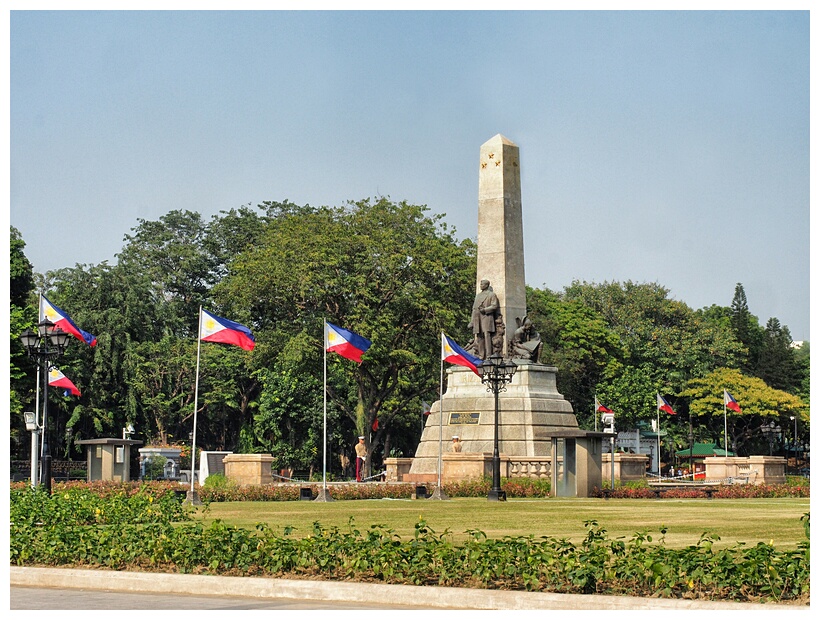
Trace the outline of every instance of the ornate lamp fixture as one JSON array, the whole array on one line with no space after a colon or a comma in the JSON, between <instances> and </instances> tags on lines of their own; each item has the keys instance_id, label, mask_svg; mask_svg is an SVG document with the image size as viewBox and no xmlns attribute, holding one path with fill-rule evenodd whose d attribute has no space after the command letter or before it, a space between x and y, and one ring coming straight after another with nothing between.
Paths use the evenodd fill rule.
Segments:
<instances>
[{"instance_id":1,"label":"ornate lamp fixture","mask_svg":"<svg viewBox=\"0 0 820 620\"><path fill-rule=\"evenodd\" d=\"M37 324L37 333L27 330L21 334L20 339L25 348L27 355L37 363L40 368L43 379L43 395L42 446L43 460L42 458L40 481L50 495L51 491L51 457L48 442L47 406L48 402L48 373L52 362L64 354L71 335L57 327L50 321L46 319ZM36 454L32 454L32 461L36 458ZM36 426L36 416L33 424Z\"/></svg>"},{"instance_id":2,"label":"ornate lamp fixture","mask_svg":"<svg viewBox=\"0 0 820 620\"><path fill-rule=\"evenodd\" d=\"M488 501L506 501L506 494L500 487L499 425L499 393L506 390L506 385L511 382L517 366L513 361L502 358L500 354L492 354L478 368L482 383L486 385L488 390L494 394L495 407L494 414L494 427L492 487L488 495Z\"/></svg>"}]
</instances>

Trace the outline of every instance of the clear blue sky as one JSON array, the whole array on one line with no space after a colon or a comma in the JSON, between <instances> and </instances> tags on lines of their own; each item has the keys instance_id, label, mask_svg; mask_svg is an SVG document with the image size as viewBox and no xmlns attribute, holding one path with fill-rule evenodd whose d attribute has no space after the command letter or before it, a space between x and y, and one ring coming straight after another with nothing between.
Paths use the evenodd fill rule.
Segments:
<instances>
[{"instance_id":1,"label":"clear blue sky","mask_svg":"<svg viewBox=\"0 0 820 620\"><path fill-rule=\"evenodd\" d=\"M751 311L764 324L773 315L790 328L794 340L809 340L810 13L798 12L70 12L10 12L10 223L22 232L35 271L115 260L123 239L139 218L156 219L173 209L197 210L209 217L222 210L268 200L327 206L380 195L430 206L467 238L477 235L478 147L499 132L520 146L527 284L559 291L574 280L659 282L692 308L731 304L736 282L743 283Z\"/></svg>"}]
</instances>

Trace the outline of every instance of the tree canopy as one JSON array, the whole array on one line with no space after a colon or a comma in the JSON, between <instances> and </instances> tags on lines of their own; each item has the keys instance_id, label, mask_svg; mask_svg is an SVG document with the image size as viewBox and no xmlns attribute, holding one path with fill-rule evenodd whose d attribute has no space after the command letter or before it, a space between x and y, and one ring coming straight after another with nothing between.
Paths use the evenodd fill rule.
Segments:
<instances>
[{"instance_id":1,"label":"tree canopy","mask_svg":"<svg viewBox=\"0 0 820 620\"><path fill-rule=\"evenodd\" d=\"M365 200L334 208L283 209L276 213L256 244L233 260L229 276L216 286L214 294L241 317L244 311L268 338L268 353L275 368L283 353L297 348L305 350L299 373L320 377L324 320L360 334L373 342L359 367L330 360L328 394L334 406L346 416L357 434L365 434L369 452L377 442L382 444L400 418L419 414L421 399L437 392L436 372L439 336L442 329L464 334L464 309L469 307L475 275L474 246L469 242L459 242L441 222L441 216L429 216L425 207L385 199Z\"/></svg>"},{"instance_id":2,"label":"tree canopy","mask_svg":"<svg viewBox=\"0 0 820 620\"><path fill-rule=\"evenodd\" d=\"M83 393L78 400L52 390L48 396L55 452L77 456L73 440L119 435L122 427L131 422L146 443L185 443L192 429L199 306L248 326L257 338L254 351L202 342L197 419L198 447L273 454L276 467L316 472L322 465L325 360L323 326L328 321L373 341L361 364L327 354L327 413L331 470L339 474L359 434L365 435L371 464L394 452L412 456L423 428L422 404L438 398L441 331L466 344L471 335L467 327L475 286L475 243L457 238L456 232L425 207L379 197L328 208L274 201L231 209L206 220L196 211L172 210L155 221L137 220L114 264L78 265L42 274L33 273L19 232L11 228L11 454L26 454L21 412L34 403L34 367L23 353L18 334L37 323L37 287L99 339L95 348L73 343L59 365ZM692 309L658 283L575 281L560 291L527 287L528 313L544 343L541 361L558 368L558 388L572 404L582 428L596 427L595 398L617 413L619 429L632 428L655 417L657 392L669 399L678 414L664 422L677 445L686 441L686 426L691 418L697 441L723 442L723 389L727 389L741 402L742 414L728 413L730 440L737 453L773 447L760 441L795 415L804 434L809 424L809 345L794 349L788 328L772 316L763 328L751 312L741 283L736 286L731 305Z\"/></svg>"}]
</instances>

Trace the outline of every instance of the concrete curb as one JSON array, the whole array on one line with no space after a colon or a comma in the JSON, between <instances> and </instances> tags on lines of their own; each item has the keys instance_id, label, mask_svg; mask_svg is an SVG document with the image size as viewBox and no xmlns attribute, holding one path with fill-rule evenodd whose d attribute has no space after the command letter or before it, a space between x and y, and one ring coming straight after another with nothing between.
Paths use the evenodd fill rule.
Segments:
<instances>
[{"instance_id":1,"label":"concrete curb","mask_svg":"<svg viewBox=\"0 0 820 620\"><path fill-rule=\"evenodd\" d=\"M754 610L808 609L804 606L791 605L700 601L682 599L645 598L625 596L579 595L422 586L414 586L352 582L308 581L251 577L235 577L80 569L60 569L11 566L10 571L10 586L68 588L214 596L303 599L315 601L420 606L446 609L523 610L551 609L556 610Z\"/></svg>"}]
</instances>

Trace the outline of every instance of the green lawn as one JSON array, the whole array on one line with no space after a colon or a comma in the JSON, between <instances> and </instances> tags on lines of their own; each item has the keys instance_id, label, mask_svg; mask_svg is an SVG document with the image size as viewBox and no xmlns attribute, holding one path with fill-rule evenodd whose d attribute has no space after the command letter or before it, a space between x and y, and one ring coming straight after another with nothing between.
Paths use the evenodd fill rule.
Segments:
<instances>
[{"instance_id":1,"label":"green lawn","mask_svg":"<svg viewBox=\"0 0 820 620\"><path fill-rule=\"evenodd\" d=\"M275 529L293 525L295 536L308 535L316 521L326 527L335 526L345 531L352 516L355 527L363 532L373 524L385 525L403 538L412 537L415 523L422 517L437 534L449 529L455 541L464 540L467 530L481 530L491 538L526 535L557 537L580 542L585 534L584 521L596 520L612 538L631 537L636 531L647 530L657 542L660 527L667 527L666 544L672 548L696 544L703 532L720 537L720 546L743 542L750 546L762 541L791 549L806 538L800 517L810 511L810 499L667 499L661 500L617 499L515 499L504 502L489 502L485 499L456 498L446 501L428 500L366 500L323 502L303 501L275 502L216 502L198 512L206 522L219 518L231 525L252 529L257 523L266 523Z\"/></svg>"}]
</instances>

